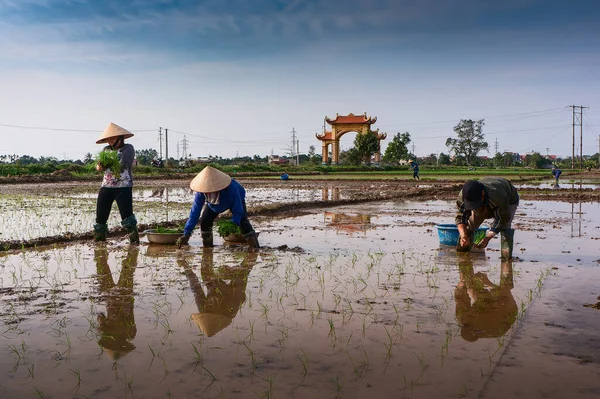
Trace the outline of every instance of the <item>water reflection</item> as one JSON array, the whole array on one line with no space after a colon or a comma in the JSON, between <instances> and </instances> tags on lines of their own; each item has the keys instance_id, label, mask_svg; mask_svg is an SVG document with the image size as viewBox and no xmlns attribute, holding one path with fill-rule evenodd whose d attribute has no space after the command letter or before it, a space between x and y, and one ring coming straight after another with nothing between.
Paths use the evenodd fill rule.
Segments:
<instances>
[{"instance_id":1,"label":"water reflection","mask_svg":"<svg viewBox=\"0 0 600 399\"><path fill-rule=\"evenodd\" d=\"M231 324L234 318L245 301L246 295L247 278L257 260L258 252L246 252L244 258L239 266L221 265L216 271L214 267L214 248L203 248L202 260L200 272L205 289L187 260L183 258L178 258L178 263L183 269L192 290L198 311L192 314L191 318L206 336L211 337Z\"/></svg>"},{"instance_id":2,"label":"water reflection","mask_svg":"<svg viewBox=\"0 0 600 399\"><path fill-rule=\"evenodd\" d=\"M518 312L517 304L512 294L513 284L513 266L512 261L502 261L500 283L496 284L490 281L487 275L481 272L474 273L473 262L469 254L457 256L458 261L460 280L455 290L456 310L456 317L461 325L461 336L467 341L473 342L481 338L490 338L499 337L505 334L515 322Z\"/></svg>"},{"instance_id":3,"label":"water reflection","mask_svg":"<svg viewBox=\"0 0 600 399\"><path fill-rule=\"evenodd\" d=\"M374 227L371 223L372 215L363 214L349 215L349 214L329 212L324 212L324 223L328 226L334 227L338 231L343 231L348 232L351 234L355 232L365 232L369 229L373 229Z\"/></svg>"},{"instance_id":4,"label":"water reflection","mask_svg":"<svg viewBox=\"0 0 600 399\"><path fill-rule=\"evenodd\" d=\"M571 202L571 237L582 237L582 214L583 216L582 207L581 201L578 205L578 211L576 211L576 204Z\"/></svg>"},{"instance_id":5,"label":"water reflection","mask_svg":"<svg viewBox=\"0 0 600 399\"><path fill-rule=\"evenodd\" d=\"M135 338L137 331L134 314L134 298L133 293L134 275L137 265L139 248L131 245L121 263L121 269L117 283L114 282L112 272L108 264L108 249L102 245L94 250L94 255L97 271L97 287L102 299L106 304L106 313L101 313L97 316L99 337L98 343L112 359L116 360L134 350L135 346L131 341Z\"/></svg>"},{"instance_id":6,"label":"water reflection","mask_svg":"<svg viewBox=\"0 0 600 399\"><path fill-rule=\"evenodd\" d=\"M340 188L338 187L323 187L322 190L322 200L325 201L339 201L341 196L340 195Z\"/></svg>"}]
</instances>

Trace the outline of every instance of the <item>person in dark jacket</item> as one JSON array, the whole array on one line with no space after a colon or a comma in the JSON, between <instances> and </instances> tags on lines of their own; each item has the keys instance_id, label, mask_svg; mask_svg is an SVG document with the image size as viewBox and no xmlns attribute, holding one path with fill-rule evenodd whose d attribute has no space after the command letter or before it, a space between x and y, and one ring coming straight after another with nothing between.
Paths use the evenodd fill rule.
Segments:
<instances>
[{"instance_id":1,"label":"person in dark jacket","mask_svg":"<svg viewBox=\"0 0 600 399\"><path fill-rule=\"evenodd\" d=\"M213 222L220 213L230 210L232 214L232 221L239 226L249 245L253 248L260 248L257 235L248 219L245 198L246 192L242 186L228 175L208 165L190 182L190 188L196 192L188 220L184 229L184 235L178 239L177 246L187 244L196 224L200 221L202 240L204 247L213 247Z\"/></svg>"},{"instance_id":2,"label":"person in dark jacket","mask_svg":"<svg viewBox=\"0 0 600 399\"><path fill-rule=\"evenodd\" d=\"M559 182L559 178L562 173L562 171L555 166L552 166L552 175L553 175L555 179L555 183L557 186Z\"/></svg>"},{"instance_id":3,"label":"person in dark jacket","mask_svg":"<svg viewBox=\"0 0 600 399\"><path fill-rule=\"evenodd\" d=\"M492 219L491 226L484 239L475 246L478 248L485 248L491 239L499 233L502 233L502 256L506 258L512 257L512 245L514 234L512 227L512 221L519 203L519 196L516 189L508 180L498 177L486 177L479 180L471 180L466 182L458 195L455 222L458 228L460 236L459 241L459 248L471 247L474 233L485 219Z\"/></svg>"},{"instance_id":4,"label":"person in dark jacket","mask_svg":"<svg viewBox=\"0 0 600 399\"><path fill-rule=\"evenodd\" d=\"M415 159L414 161L413 159L409 160L410 164L410 170L414 171L413 172L413 180L419 180L419 166Z\"/></svg>"},{"instance_id":5,"label":"person in dark jacket","mask_svg":"<svg viewBox=\"0 0 600 399\"><path fill-rule=\"evenodd\" d=\"M96 142L96 144L108 144L102 151L112 150L117 151L121 171L112 171L103 167L100 163L96 163L96 170L104 172L100 190L97 198L96 221L94 225L94 241L105 241L108 230L107 222L110 214L113 202L116 202L122 219L121 224L128 232L128 237L131 243L139 243L139 237L136 217L133 212L133 203L132 194L133 180L132 167L134 163L135 153L134 147L130 144L125 143L125 139L135 136L131 132L111 122Z\"/></svg>"}]
</instances>

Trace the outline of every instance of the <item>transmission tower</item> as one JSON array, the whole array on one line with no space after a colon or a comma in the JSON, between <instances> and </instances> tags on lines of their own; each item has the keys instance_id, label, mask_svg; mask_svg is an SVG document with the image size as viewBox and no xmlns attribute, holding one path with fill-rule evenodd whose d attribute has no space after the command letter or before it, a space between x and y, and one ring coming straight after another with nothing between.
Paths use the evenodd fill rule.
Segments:
<instances>
[{"instance_id":1,"label":"transmission tower","mask_svg":"<svg viewBox=\"0 0 600 399\"><path fill-rule=\"evenodd\" d=\"M185 135L184 135L182 143L182 156L185 160L188 156L187 151L187 143L188 143Z\"/></svg>"},{"instance_id":2,"label":"transmission tower","mask_svg":"<svg viewBox=\"0 0 600 399\"><path fill-rule=\"evenodd\" d=\"M496 137L495 144L495 155L498 154L499 143L497 138Z\"/></svg>"},{"instance_id":3,"label":"transmission tower","mask_svg":"<svg viewBox=\"0 0 600 399\"><path fill-rule=\"evenodd\" d=\"M583 109L590 107L585 107L581 105L572 105L567 107L572 108L573 121L572 125L573 129L572 130L573 134L572 145L572 169L576 168L575 167L575 127L578 126L580 127L580 137L579 168L582 169L583 165L582 143L583 119ZM579 109L579 114L576 113L576 109Z\"/></svg>"},{"instance_id":4,"label":"transmission tower","mask_svg":"<svg viewBox=\"0 0 600 399\"><path fill-rule=\"evenodd\" d=\"M296 165L299 165L299 156L297 148L299 147L297 140L295 128L293 128L291 132L292 136L291 153L291 157L296 157Z\"/></svg>"}]
</instances>

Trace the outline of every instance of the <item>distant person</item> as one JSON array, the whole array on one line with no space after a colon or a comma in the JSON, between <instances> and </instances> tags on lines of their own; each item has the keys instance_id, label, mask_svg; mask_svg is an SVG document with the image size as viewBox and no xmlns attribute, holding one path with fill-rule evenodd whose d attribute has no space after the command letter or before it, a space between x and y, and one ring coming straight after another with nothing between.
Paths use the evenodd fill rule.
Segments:
<instances>
[{"instance_id":1,"label":"distant person","mask_svg":"<svg viewBox=\"0 0 600 399\"><path fill-rule=\"evenodd\" d=\"M96 221L94 228L94 241L105 241L108 230L107 222L112 208L112 204L116 201L122 219L121 224L128 232L128 238L131 243L139 243L139 237L136 218L133 212L132 189L133 184L132 169L135 156L135 150L133 146L125 143L125 139L133 137L134 134L115 124L111 123L95 143L100 144L107 143L108 145L101 151L116 150L120 163L119 177L109 169L105 169L97 162L96 170L105 172L97 198Z\"/></svg>"},{"instance_id":2,"label":"distant person","mask_svg":"<svg viewBox=\"0 0 600 399\"><path fill-rule=\"evenodd\" d=\"M562 173L562 171L558 168L556 166L552 166L552 175L554 176L555 180L555 184L558 185L559 183L559 178Z\"/></svg>"},{"instance_id":3,"label":"distant person","mask_svg":"<svg viewBox=\"0 0 600 399\"><path fill-rule=\"evenodd\" d=\"M220 213L230 210L232 214L232 221L239 226L248 244L253 248L260 248L257 235L248 219L245 199L246 193L244 188L235 180L228 175L208 165L190 182L190 188L196 193L189 217L184 229L184 235L178 239L177 246L187 244L195 226L200 221L201 234L204 247L213 247L213 222Z\"/></svg>"},{"instance_id":4,"label":"distant person","mask_svg":"<svg viewBox=\"0 0 600 399\"><path fill-rule=\"evenodd\" d=\"M486 248L490 240L500 232L502 236L502 257L512 258L512 245L514 237L514 229L512 229L512 221L519 203L519 196L515 187L508 180L498 177L485 177L478 181L474 180L467 181L460 192L456 203L458 209L455 220L460 236L458 249L468 251L473 244L474 233L485 219L493 219L490 228L485 237L476 247L481 248Z\"/></svg>"},{"instance_id":5,"label":"distant person","mask_svg":"<svg viewBox=\"0 0 600 399\"><path fill-rule=\"evenodd\" d=\"M415 159L414 161L413 159L409 160L410 166L410 170L414 171L413 172L413 180L420 180L419 175L419 166Z\"/></svg>"}]
</instances>

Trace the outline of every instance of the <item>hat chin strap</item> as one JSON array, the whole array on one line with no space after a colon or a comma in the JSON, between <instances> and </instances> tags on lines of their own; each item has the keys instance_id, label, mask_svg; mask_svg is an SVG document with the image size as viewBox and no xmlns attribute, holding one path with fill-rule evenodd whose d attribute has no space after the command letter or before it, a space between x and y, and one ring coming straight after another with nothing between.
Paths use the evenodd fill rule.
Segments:
<instances>
[{"instance_id":1,"label":"hat chin strap","mask_svg":"<svg viewBox=\"0 0 600 399\"><path fill-rule=\"evenodd\" d=\"M117 150L124 146L124 140L123 136L118 136L117 140L115 141L114 145L109 145L113 150Z\"/></svg>"}]
</instances>

